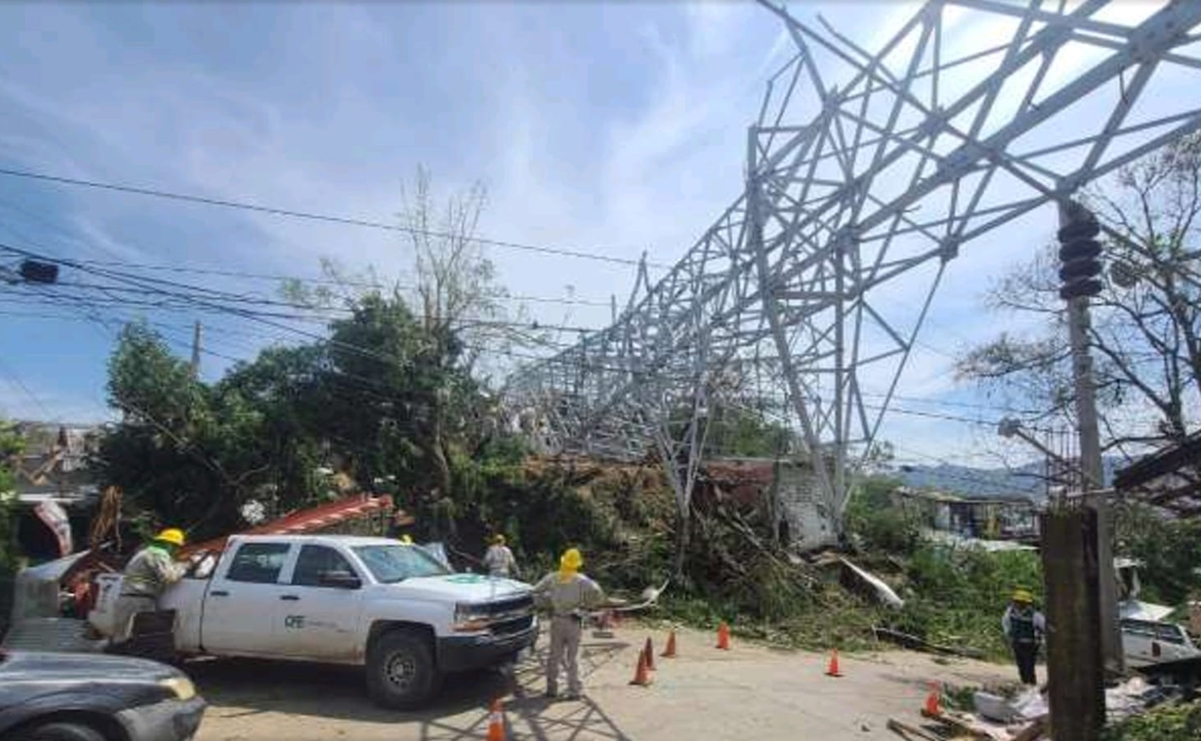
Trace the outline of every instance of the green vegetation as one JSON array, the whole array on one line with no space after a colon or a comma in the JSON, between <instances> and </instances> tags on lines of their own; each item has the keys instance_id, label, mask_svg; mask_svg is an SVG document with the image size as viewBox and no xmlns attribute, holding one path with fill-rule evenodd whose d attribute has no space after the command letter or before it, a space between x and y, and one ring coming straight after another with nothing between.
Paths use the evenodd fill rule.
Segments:
<instances>
[{"instance_id":1,"label":"green vegetation","mask_svg":"<svg viewBox=\"0 0 1201 741\"><path fill-rule=\"evenodd\" d=\"M934 644L976 650L993 659L1006 660L1010 654L1000 629L1000 618L1015 587L1024 586L1039 595L1042 588L1041 564L1036 553L1025 551L987 552L978 549L945 547L923 541L918 516L894 506L890 494L899 482L883 477L867 477L848 509L847 525L853 539L862 546L861 564L889 582L906 602L900 612L882 611L877 617L883 625Z\"/></svg>"},{"instance_id":2,"label":"green vegetation","mask_svg":"<svg viewBox=\"0 0 1201 741\"><path fill-rule=\"evenodd\" d=\"M1201 700L1190 703L1165 705L1154 708L1144 713L1130 717L1105 729L1102 735L1102 741L1194 741L1201 737Z\"/></svg>"},{"instance_id":3,"label":"green vegetation","mask_svg":"<svg viewBox=\"0 0 1201 741\"><path fill-rule=\"evenodd\" d=\"M892 493L902 483L898 480L880 476L863 479L849 504L846 517L847 529L861 539L863 547L868 551L910 556L922 543L919 520L915 516L906 514L893 506Z\"/></svg>"},{"instance_id":4,"label":"green vegetation","mask_svg":"<svg viewBox=\"0 0 1201 741\"><path fill-rule=\"evenodd\" d=\"M1140 599L1178 606L1192 595L1201 593L1201 526L1201 520L1166 519L1149 508L1133 503L1127 503L1117 511L1116 528L1120 554L1140 560L1145 566L1138 571L1142 588Z\"/></svg>"},{"instance_id":5,"label":"green vegetation","mask_svg":"<svg viewBox=\"0 0 1201 741\"><path fill-rule=\"evenodd\" d=\"M15 538L16 538L14 476L9 462L12 456L20 452L22 448L22 442L10 423L0 421L0 581L15 568L17 557Z\"/></svg>"},{"instance_id":6,"label":"green vegetation","mask_svg":"<svg viewBox=\"0 0 1201 741\"><path fill-rule=\"evenodd\" d=\"M1000 628L1000 619L1016 585L1030 588L1041 603L1042 578L1040 561L1036 553L1020 551L988 552L972 549L951 549L925 545L918 549L906 562L904 571L906 604L892 625L895 629L917 636L931 643L978 650L990 658L1004 660L1010 656Z\"/></svg>"}]
</instances>

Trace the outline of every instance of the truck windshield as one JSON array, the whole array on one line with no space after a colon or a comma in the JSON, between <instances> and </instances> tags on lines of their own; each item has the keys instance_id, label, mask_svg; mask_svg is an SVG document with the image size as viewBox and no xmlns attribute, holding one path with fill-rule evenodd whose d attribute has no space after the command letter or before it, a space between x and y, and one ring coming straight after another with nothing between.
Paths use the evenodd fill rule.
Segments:
<instances>
[{"instance_id":1,"label":"truck windshield","mask_svg":"<svg viewBox=\"0 0 1201 741\"><path fill-rule=\"evenodd\" d=\"M445 575L451 573L448 569L418 547L401 545L371 545L352 548L371 572L375 579L382 583L395 583L409 578Z\"/></svg>"}]
</instances>

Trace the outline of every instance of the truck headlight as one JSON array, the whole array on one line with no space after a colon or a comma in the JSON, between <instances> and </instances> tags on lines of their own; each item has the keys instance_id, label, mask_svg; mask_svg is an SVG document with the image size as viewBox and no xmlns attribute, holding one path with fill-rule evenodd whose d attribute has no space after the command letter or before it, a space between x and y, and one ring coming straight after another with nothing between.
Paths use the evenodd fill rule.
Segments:
<instances>
[{"instance_id":1,"label":"truck headlight","mask_svg":"<svg viewBox=\"0 0 1201 741\"><path fill-rule=\"evenodd\" d=\"M158 681L159 686L163 687L171 691L179 701L184 701L189 700L196 696L196 690L192 681L186 677L172 677Z\"/></svg>"},{"instance_id":2,"label":"truck headlight","mask_svg":"<svg viewBox=\"0 0 1201 741\"><path fill-rule=\"evenodd\" d=\"M478 607L470 604L457 604L454 623L452 627L455 632L478 632L486 630L490 624L487 615L481 613Z\"/></svg>"}]
</instances>

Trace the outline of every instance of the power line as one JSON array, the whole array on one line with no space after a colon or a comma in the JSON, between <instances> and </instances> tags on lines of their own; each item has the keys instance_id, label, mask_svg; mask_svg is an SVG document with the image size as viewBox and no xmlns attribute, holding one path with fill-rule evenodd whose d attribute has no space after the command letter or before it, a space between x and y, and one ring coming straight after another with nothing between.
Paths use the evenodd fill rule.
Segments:
<instances>
[{"instance_id":1,"label":"power line","mask_svg":"<svg viewBox=\"0 0 1201 741\"><path fill-rule=\"evenodd\" d=\"M3 373L12 385L17 388L38 407L47 418L47 421L57 421L62 416L53 417L41 399L31 391L15 372L5 363L0 360L0 373Z\"/></svg>"},{"instance_id":2,"label":"power line","mask_svg":"<svg viewBox=\"0 0 1201 741\"><path fill-rule=\"evenodd\" d=\"M860 394L867 397L878 398L889 398L900 401L938 406L981 410L985 411L1006 412L1016 414L1037 415L1046 413L1042 410L1026 409L995 405L982 404L909 396L893 393L890 398L885 394L860 390Z\"/></svg>"},{"instance_id":3,"label":"power line","mask_svg":"<svg viewBox=\"0 0 1201 741\"><path fill-rule=\"evenodd\" d=\"M280 282L293 281L318 285L374 289L383 288L379 283L353 280L338 280L326 278L248 272L216 269L134 263L114 260L115 261L80 260L80 264L118 267L135 270L157 271L239 278L251 280L263 280ZM604 307L609 307L611 302L593 299L513 294L499 297L515 301L527 301L535 303L547 303ZM395 282L392 287L403 290L418 290L418 285Z\"/></svg>"},{"instance_id":4,"label":"power line","mask_svg":"<svg viewBox=\"0 0 1201 741\"><path fill-rule=\"evenodd\" d=\"M282 323L275 320L315 320L320 318L275 312L256 311L219 302L223 300L244 300L244 297L166 280L127 275L116 271L110 271L87 266L75 261L37 253L0 242L0 249L31 258L49 261L121 282L170 299L189 301L208 310L235 315L305 337L311 340L321 341L386 362L395 362L395 358L386 358L373 351ZM168 308L157 302L135 302L147 308ZM193 290L208 294L200 297L179 292L179 289ZM78 297L59 294L51 294L69 301L81 301ZM487 353L493 349L467 345L468 348ZM537 329L536 325L531 326L523 323L512 323L523 329ZM542 360L542 356L527 356L531 359ZM136 305L133 300L122 302L127 305ZM589 331L585 328L571 328L580 331Z\"/></svg>"},{"instance_id":5,"label":"power line","mask_svg":"<svg viewBox=\"0 0 1201 741\"><path fill-rule=\"evenodd\" d=\"M59 281L56 285L106 292L141 294L145 289L144 281L167 286L178 292L166 294L178 300L194 302L196 297L186 292L200 293L205 301L224 301L285 308L307 312L301 315L261 312L265 316L281 319L309 320L334 314L343 318L354 313L353 308L336 306L321 306L308 303L275 299L255 294L239 294L186 283L182 283L106 269L94 266L108 263L72 260L32 252L0 243L0 249L81 270L96 275L127 282L131 280L140 281L133 287L73 281ZM536 320L522 321L504 320L491 317L462 317L458 321L467 326L504 327L535 331L561 331L583 333L598 332L599 328L540 322ZM148 308L167 308L161 304L141 302ZM127 300L128 305L140 305L137 301Z\"/></svg>"},{"instance_id":6,"label":"power line","mask_svg":"<svg viewBox=\"0 0 1201 741\"><path fill-rule=\"evenodd\" d=\"M92 247L114 256L109 260L76 260L79 264L120 269L216 276L278 283L293 282L304 284L377 290L390 287L396 290L418 291L420 286L393 281L385 285L380 282L351 279L337 279L329 277L303 276L187 266L150 264L125 261L102 245L88 242ZM611 307L611 301L570 296L547 296L506 293L493 297L498 300L566 305L571 306ZM13 209L24 216L61 233L68 239L75 242L83 241L79 236L8 201L0 201L0 205ZM6 224L0 224L26 242L30 240Z\"/></svg>"},{"instance_id":7,"label":"power line","mask_svg":"<svg viewBox=\"0 0 1201 741\"><path fill-rule=\"evenodd\" d=\"M251 203L128 185L89 180L37 172L0 167L0 175L50 182L58 184L82 187L241 210L269 215L397 232L441 239L463 240L491 246L617 264L638 266L641 261L603 254L479 237L466 237L448 232L424 229L353 217L317 213ZM669 270L671 266L647 261L647 266Z\"/></svg>"}]
</instances>

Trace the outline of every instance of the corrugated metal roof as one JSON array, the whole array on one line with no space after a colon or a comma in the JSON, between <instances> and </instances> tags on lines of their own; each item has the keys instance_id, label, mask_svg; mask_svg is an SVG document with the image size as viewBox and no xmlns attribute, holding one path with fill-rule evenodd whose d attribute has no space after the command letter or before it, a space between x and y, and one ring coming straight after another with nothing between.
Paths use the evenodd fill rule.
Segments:
<instances>
[{"instance_id":1,"label":"corrugated metal roof","mask_svg":"<svg viewBox=\"0 0 1201 741\"><path fill-rule=\"evenodd\" d=\"M260 526L236 533L238 535L273 535L300 534L319 530L378 511L392 509L392 499L388 496L373 497L366 495L353 495L336 501L301 510ZM198 552L222 550L230 535L220 537L190 545L181 550L182 555Z\"/></svg>"}]
</instances>

